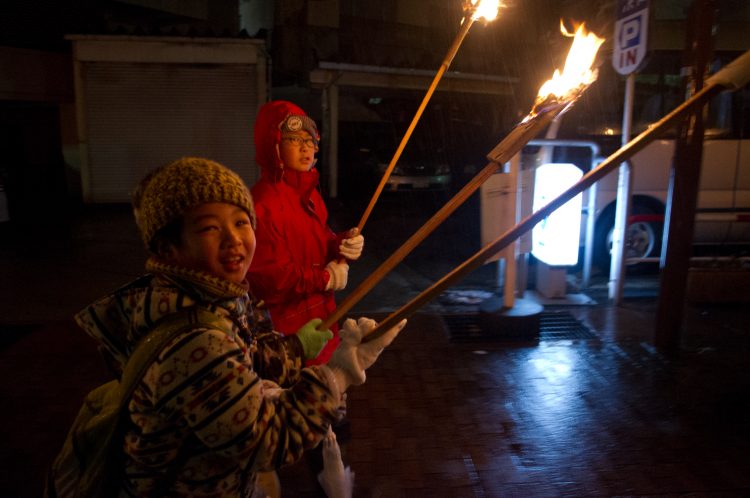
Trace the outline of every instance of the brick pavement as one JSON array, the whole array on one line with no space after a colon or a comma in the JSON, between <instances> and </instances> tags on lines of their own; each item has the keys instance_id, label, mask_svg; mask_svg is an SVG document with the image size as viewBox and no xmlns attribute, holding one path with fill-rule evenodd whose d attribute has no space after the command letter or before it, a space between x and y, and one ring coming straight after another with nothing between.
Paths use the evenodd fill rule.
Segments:
<instances>
[{"instance_id":1,"label":"brick pavement","mask_svg":"<svg viewBox=\"0 0 750 498\"><path fill-rule=\"evenodd\" d=\"M351 438L342 445L345 461L356 473L356 497L439 497L668 496L750 496L750 418L746 417L750 396L750 375L747 370L748 337L725 323L725 330L708 320L713 333L735 336L716 348L704 345L671 358L663 356L636 334L614 340L598 337L594 340L542 342L537 345L498 343L451 344L439 314L418 314L368 374L367 384L350 393ZM307 468L300 464L281 473L285 497L321 497ZM579 309L583 318L614 313L626 321L629 313L641 315L641 309ZM692 330L696 336L704 331L699 325Z\"/></svg>"}]
</instances>

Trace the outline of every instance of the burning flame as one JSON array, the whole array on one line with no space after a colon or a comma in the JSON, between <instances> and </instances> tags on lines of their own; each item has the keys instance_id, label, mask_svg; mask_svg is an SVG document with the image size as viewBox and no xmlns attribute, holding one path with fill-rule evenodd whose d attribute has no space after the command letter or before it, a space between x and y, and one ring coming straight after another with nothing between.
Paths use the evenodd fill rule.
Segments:
<instances>
[{"instance_id":1,"label":"burning flame","mask_svg":"<svg viewBox=\"0 0 750 498\"><path fill-rule=\"evenodd\" d=\"M570 37L575 36L567 57L562 74L557 68L552 78L548 80L540 87L536 100L536 106L543 102L553 99L560 101L574 100L585 88L596 80L598 73L596 69L592 69L598 50L605 40L592 32L587 31L582 23L576 30L575 35L571 35L565 28L561 20L561 32L566 36Z\"/></svg>"},{"instance_id":2,"label":"burning flame","mask_svg":"<svg viewBox=\"0 0 750 498\"><path fill-rule=\"evenodd\" d=\"M471 18L475 21L483 17L488 22L493 20L497 17L501 4L501 0L471 0L470 2L469 9L473 11Z\"/></svg>"}]
</instances>

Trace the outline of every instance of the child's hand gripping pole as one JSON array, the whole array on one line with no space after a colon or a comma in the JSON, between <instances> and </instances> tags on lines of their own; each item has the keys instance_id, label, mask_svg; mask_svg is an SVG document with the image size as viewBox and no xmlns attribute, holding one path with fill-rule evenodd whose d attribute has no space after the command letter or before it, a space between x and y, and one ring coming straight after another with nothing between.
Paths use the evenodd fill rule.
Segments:
<instances>
[{"instance_id":1,"label":"child's hand gripping pole","mask_svg":"<svg viewBox=\"0 0 750 498\"><path fill-rule=\"evenodd\" d=\"M364 246L364 237L360 234L360 230L357 226L348 231L347 238L343 239L339 247L339 252L342 257L353 261L359 259L362 253Z\"/></svg>"},{"instance_id":2,"label":"child's hand gripping pole","mask_svg":"<svg viewBox=\"0 0 750 498\"><path fill-rule=\"evenodd\" d=\"M359 318L356 322L352 319L347 319L344 323L340 332L341 342L332 355L326 366L334 376L340 393L344 393L350 385L359 385L364 383L366 378L365 370L372 366L383 351L395 338L407 323L405 319L381 333L378 337L364 344L363 339L377 327L377 323L370 318Z\"/></svg>"}]
</instances>

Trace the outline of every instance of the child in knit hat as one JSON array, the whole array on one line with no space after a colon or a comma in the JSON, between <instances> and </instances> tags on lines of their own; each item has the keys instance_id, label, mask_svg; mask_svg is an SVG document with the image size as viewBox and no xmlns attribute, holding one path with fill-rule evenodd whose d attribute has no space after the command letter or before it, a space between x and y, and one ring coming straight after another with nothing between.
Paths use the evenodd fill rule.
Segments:
<instances>
[{"instance_id":1,"label":"child in knit hat","mask_svg":"<svg viewBox=\"0 0 750 498\"><path fill-rule=\"evenodd\" d=\"M151 497L155 489L170 489L161 496L258 497L255 487L258 471L269 471L299 459L305 450L319 444L336 418L340 401L348 386L364 383L364 372L403 327L401 323L381 338L362 344L360 339L376 326L372 319L347 320L341 329L342 340L326 366L302 367L303 359L315 357L331 334L315 328L321 320L312 320L294 335L284 336L273 331L268 316L258 310L249 294L246 273L255 253L255 211L250 193L237 175L217 162L199 158L183 158L149 173L134 194L134 213L138 227L151 256L145 265L149 273L87 307L75 317L81 327L104 346L116 364L123 365L139 340L149 335L162 319L190 309L206 309L217 318L210 326L194 322L167 343L149 367L127 405L123 476L118 496Z\"/></svg>"}]
</instances>

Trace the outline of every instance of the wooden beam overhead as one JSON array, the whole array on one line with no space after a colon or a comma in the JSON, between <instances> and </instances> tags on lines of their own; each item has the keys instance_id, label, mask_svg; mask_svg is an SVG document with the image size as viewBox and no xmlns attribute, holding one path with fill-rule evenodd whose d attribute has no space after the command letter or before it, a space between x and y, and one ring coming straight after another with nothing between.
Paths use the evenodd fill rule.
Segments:
<instances>
[{"instance_id":1,"label":"wooden beam overhead","mask_svg":"<svg viewBox=\"0 0 750 498\"><path fill-rule=\"evenodd\" d=\"M408 90L424 90L429 87L434 75L420 74L407 74L401 72L372 71L352 69L315 69L310 72L310 82L314 88L324 88L334 84L340 86L401 89ZM453 92L492 95L508 96L513 95L513 87L518 81L514 78L498 78L488 77L484 78L480 75L469 75L463 77L454 73L445 77L435 90L441 92Z\"/></svg>"}]
</instances>

